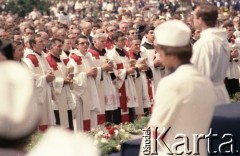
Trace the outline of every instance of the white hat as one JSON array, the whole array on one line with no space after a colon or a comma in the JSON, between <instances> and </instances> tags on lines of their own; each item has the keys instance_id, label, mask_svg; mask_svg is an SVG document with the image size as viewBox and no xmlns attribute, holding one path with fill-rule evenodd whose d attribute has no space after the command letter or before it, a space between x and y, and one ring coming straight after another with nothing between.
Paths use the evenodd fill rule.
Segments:
<instances>
[{"instance_id":1,"label":"white hat","mask_svg":"<svg viewBox=\"0 0 240 156\"><path fill-rule=\"evenodd\" d=\"M161 24L154 30L155 38L155 44L163 45L167 46L176 47L180 47L185 46L189 44L191 35L191 31L189 27L181 21L179 20L169 20L171 21L167 21Z\"/></svg>"},{"instance_id":2,"label":"white hat","mask_svg":"<svg viewBox=\"0 0 240 156\"><path fill-rule=\"evenodd\" d=\"M99 156L100 154L99 149L95 146L92 138L86 134L85 133L81 133L75 134L70 131L64 129L58 128L52 128L48 130L44 136L36 146L30 152L27 156L81 156L79 155L86 156Z\"/></svg>"},{"instance_id":3,"label":"white hat","mask_svg":"<svg viewBox=\"0 0 240 156\"><path fill-rule=\"evenodd\" d=\"M22 137L25 137L35 130L37 126L39 119L39 113L37 113L37 105L31 101L33 92L33 82L31 74L23 66L16 62L10 61L2 62L0 64L1 81L0 79L0 120L0 138L9 139L18 139Z\"/></svg>"}]
</instances>

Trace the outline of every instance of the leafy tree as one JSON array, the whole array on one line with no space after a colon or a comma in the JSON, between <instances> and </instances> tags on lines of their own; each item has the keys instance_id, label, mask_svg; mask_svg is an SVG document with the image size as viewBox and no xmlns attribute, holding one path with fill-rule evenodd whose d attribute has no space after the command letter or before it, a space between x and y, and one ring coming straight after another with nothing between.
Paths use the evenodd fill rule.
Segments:
<instances>
[{"instance_id":1,"label":"leafy tree","mask_svg":"<svg viewBox=\"0 0 240 156\"><path fill-rule=\"evenodd\" d=\"M49 11L50 3L48 0L8 0L8 2L6 2L6 10L8 11L12 11L14 13L18 13L19 15L19 16L23 17L33 10L34 6L38 10L42 12L47 12Z\"/></svg>"}]
</instances>

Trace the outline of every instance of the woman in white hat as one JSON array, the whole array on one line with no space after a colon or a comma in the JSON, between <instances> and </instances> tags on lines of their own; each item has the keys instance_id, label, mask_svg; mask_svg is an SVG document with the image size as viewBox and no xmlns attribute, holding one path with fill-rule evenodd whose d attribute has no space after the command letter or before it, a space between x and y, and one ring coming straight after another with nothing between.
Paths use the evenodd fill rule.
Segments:
<instances>
[{"instance_id":1,"label":"woman in white hat","mask_svg":"<svg viewBox=\"0 0 240 156\"><path fill-rule=\"evenodd\" d=\"M190 63L190 59L192 55L192 48L190 44L191 31L187 25L180 21L176 20L171 20L159 25L155 30L155 42L156 50L161 56L162 63L170 73L169 75L165 77L159 82L156 94L152 115L148 124L152 131L152 134L156 134L159 135L151 138L153 144L157 138L158 143L155 145L151 144L150 148L146 148L146 139L143 139L140 155L146 155L150 153L156 153L162 156L169 155L168 153L175 155L182 153L181 155L189 155L188 152L192 151L193 153L199 149L200 156L206 156L207 154L205 140L199 141L199 146L195 146L193 139L193 134L208 134L208 129L211 121L216 100L216 98L213 86L210 80L202 76ZM180 136L186 136L183 138L174 138L179 134L183 134ZM182 144L177 144L180 146L174 146L182 140ZM185 141L188 137L189 141ZM158 126L158 132L156 129Z\"/></svg>"}]
</instances>

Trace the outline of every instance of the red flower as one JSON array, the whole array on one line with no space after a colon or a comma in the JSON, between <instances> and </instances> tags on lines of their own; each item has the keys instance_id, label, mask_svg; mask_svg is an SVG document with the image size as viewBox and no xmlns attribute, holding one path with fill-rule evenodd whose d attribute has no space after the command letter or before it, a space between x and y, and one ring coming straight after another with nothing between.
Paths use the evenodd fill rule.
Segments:
<instances>
[{"instance_id":1,"label":"red flower","mask_svg":"<svg viewBox=\"0 0 240 156\"><path fill-rule=\"evenodd\" d=\"M115 134L115 130L117 129L117 126L111 127L113 126L105 126L106 131L107 130L110 135L111 136Z\"/></svg>"},{"instance_id":2,"label":"red flower","mask_svg":"<svg viewBox=\"0 0 240 156\"><path fill-rule=\"evenodd\" d=\"M110 137L109 133L108 135L107 133L104 137L105 139L109 139Z\"/></svg>"},{"instance_id":3,"label":"red flower","mask_svg":"<svg viewBox=\"0 0 240 156\"><path fill-rule=\"evenodd\" d=\"M105 130L106 128L108 131L113 127L109 126L105 126Z\"/></svg>"},{"instance_id":4,"label":"red flower","mask_svg":"<svg viewBox=\"0 0 240 156\"><path fill-rule=\"evenodd\" d=\"M111 136L115 134L114 130L115 132L115 129L113 128L109 130L109 133Z\"/></svg>"}]
</instances>

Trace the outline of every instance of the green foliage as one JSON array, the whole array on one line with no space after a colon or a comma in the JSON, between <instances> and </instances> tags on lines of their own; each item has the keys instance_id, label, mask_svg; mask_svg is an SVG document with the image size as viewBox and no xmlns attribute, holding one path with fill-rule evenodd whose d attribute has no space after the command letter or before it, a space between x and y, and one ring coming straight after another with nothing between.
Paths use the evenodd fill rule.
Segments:
<instances>
[{"instance_id":1,"label":"green foliage","mask_svg":"<svg viewBox=\"0 0 240 156\"><path fill-rule=\"evenodd\" d=\"M238 92L234 94L231 98L231 102L234 103L239 102L240 100L240 92Z\"/></svg>"},{"instance_id":2,"label":"green foliage","mask_svg":"<svg viewBox=\"0 0 240 156\"><path fill-rule=\"evenodd\" d=\"M146 127L150 119L150 116L138 116L138 118L134 121L134 125L136 129L142 129Z\"/></svg>"},{"instance_id":3,"label":"green foliage","mask_svg":"<svg viewBox=\"0 0 240 156\"><path fill-rule=\"evenodd\" d=\"M50 2L47 0L9 0L9 2L7 2L6 9L8 11L12 11L14 13L18 13L19 15L19 16L23 17L25 16L32 11L34 7L41 12L46 12L48 11L50 6Z\"/></svg>"},{"instance_id":4,"label":"green foliage","mask_svg":"<svg viewBox=\"0 0 240 156\"><path fill-rule=\"evenodd\" d=\"M101 150L101 155L104 156L108 155L109 154L114 152L118 152L119 151L115 148L118 146L118 141L116 140L109 140L109 142L108 143L100 144L99 147Z\"/></svg>"},{"instance_id":5,"label":"green foliage","mask_svg":"<svg viewBox=\"0 0 240 156\"><path fill-rule=\"evenodd\" d=\"M42 137L43 135L43 133L42 133L38 131L36 132L32 135L28 141L28 142L25 148L26 151L30 151L38 142Z\"/></svg>"}]
</instances>

